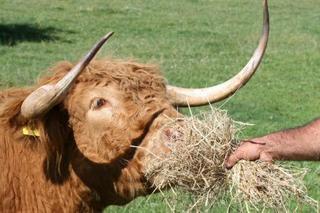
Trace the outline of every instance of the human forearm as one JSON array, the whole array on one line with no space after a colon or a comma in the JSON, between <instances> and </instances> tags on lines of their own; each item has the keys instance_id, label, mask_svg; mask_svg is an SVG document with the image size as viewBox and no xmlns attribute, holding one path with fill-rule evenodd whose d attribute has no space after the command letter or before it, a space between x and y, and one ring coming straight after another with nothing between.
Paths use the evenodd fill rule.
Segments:
<instances>
[{"instance_id":1,"label":"human forearm","mask_svg":"<svg viewBox=\"0 0 320 213\"><path fill-rule=\"evenodd\" d=\"M287 130L283 131L276 132L265 136L253 139L251 140L256 142L265 144L265 148L264 152L270 156L274 160L320 160L320 119L318 119L305 126Z\"/></svg>"},{"instance_id":2,"label":"human forearm","mask_svg":"<svg viewBox=\"0 0 320 213\"><path fill-rule=\"evenodd\" d=\"M230 169L240 160L260 160L264 161L283 160L320 160L320 119L318 119L305 126L273 133L264 136L243 141L241 145L229 156L226 159L225 164L226 168Z\"/></svg>"}]
</instances>

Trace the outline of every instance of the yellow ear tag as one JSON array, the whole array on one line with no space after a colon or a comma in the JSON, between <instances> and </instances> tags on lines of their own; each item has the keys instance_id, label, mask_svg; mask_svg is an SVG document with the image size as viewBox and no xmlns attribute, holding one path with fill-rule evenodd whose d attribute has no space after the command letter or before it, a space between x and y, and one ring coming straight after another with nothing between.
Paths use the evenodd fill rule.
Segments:
<instances>
[{"instance_id":1,"label":"yellow ear tag","mask_svg":"<svg viewBox=\"0 0 320 213\"><path fill-rule=\"evenodd\" d=\"M32 129L26 126L24 127L23 127L22 131L23 135L38 137L40 136L40 134L38 130L36 129Z\"/></svg>"}]
</instances>

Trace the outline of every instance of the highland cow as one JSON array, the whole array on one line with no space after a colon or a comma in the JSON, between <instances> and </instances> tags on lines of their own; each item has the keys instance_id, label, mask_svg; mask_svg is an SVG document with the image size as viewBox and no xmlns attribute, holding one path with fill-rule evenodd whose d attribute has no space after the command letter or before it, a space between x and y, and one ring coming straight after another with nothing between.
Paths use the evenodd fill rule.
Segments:
<instances>
[{"instance_id":1,"label":"highland cow","mask_svg":"<svg viewBox=\"0 0 320 213\"><path fill-rule=\"evenodd\" d=\"M166 85L166 81L155 66L120 60L91 60L111 34L110 33L97 43L85 58L75 65L68 62L61 62L52 69L53 73L48 77L42 77L36 85L25 88L11 88L0 92L0 212L82 212L99 211L111 204L124 204L138 196L145 195L153 191L152 184L144 178L144 169L153 152L162 153L170 152L165 138L175 133L173 129L161 129L168 119L182 116L176 109L179 107L204 105L222 100L232 94L247 82L259 66L265 51L268 39L269 27L267 1L264 1L264 11L263 32L258 47L245 67L230 80L213 87L196 89L189 89ZM160 131L160 140L150 140Z\"/></svg>"}]
</instances>

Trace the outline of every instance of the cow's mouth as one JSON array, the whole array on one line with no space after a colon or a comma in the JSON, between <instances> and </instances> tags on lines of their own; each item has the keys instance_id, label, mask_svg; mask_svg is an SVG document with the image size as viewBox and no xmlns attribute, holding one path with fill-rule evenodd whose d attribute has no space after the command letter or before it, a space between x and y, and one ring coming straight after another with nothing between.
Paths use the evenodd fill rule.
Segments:
<instances>
[{"instance_id":1,"label":"cow's mouth","mask_svg":"<svg viewBox=\"0 0 320 213\"><path fill-rule=\"evenodd\" d=\"M181 118L179 113L175 111L174 114L170 110L162 109L154 113L150 119L144 129L144 132L137 138L132 141L131 147L132 153L131 157L137 156L142 164L142 168L146 168L152 158L164 158L171 153L174 141L178 138L182 137L183 133L174 125L183 126L184 121ZM138 153L135 155L133 154Z\"/></svg>"}]
</instances>

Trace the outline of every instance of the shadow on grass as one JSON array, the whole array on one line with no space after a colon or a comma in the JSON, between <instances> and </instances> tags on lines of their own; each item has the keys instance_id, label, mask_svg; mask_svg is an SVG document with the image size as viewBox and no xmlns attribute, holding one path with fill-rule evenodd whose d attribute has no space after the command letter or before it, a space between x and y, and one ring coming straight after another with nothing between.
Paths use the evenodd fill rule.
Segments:
<instances>
[{"instance_id":1,"label":"shadow on grass","mask_svg":"<svg viewBox=\"0 0 320 213\"><path fill-rule=\"evenodd\" d=\"M57 40L61 39L56 34L62 31L53 27L41 27L31 24L0 24L0 45L13 46L20 42L27 41L35 42L48 41L48 42Z\"/></svg>"}]
</instances>

